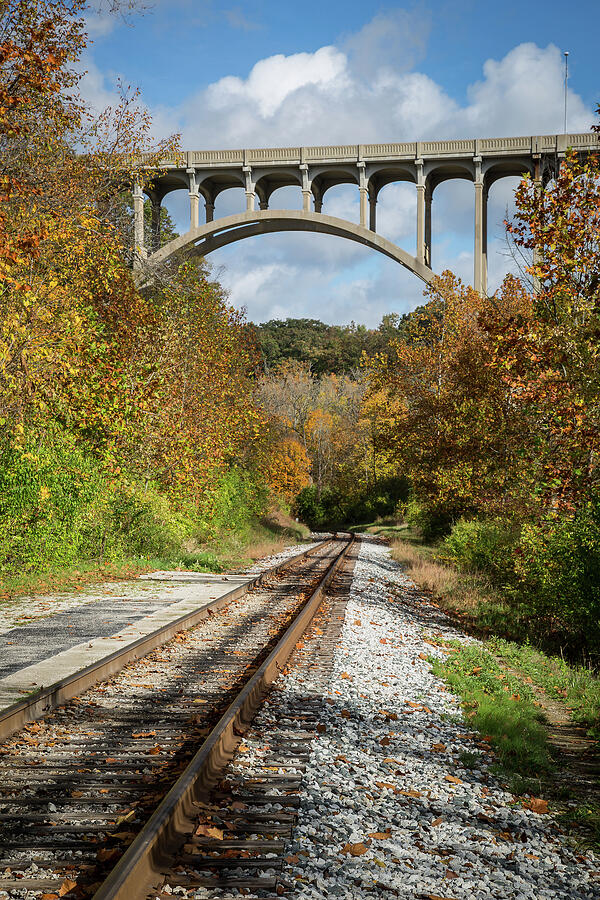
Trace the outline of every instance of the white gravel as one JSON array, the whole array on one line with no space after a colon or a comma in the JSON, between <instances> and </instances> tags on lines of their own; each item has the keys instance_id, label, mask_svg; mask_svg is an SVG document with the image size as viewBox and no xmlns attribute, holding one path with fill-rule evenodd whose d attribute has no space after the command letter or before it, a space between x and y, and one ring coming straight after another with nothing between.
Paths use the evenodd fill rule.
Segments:
<instances>
[{"instance_id":1,"label":"white gravel","mask_svg":"<svg viewBox=\"0 0 600 900\"><path fill-rule=\"evenodd\" d=\"M457 700L431 672L425 656L439 652L423 639L433 632L452 638L461 637L390 559L387 547L363 542L328 691L322 707L324 729L314 741L304 781L300 811L286 877L296 882L296 898L426 897L445 898L508 898L534 900L600 898L600 860L592 855L580 856L565 843L551 817L524 810L490 773L491 755L477 747L478 741L463 720ZM300 668L286 677L254 724L280 722L294 711L295 702L319 687L308 670ZM460 753L480 755L473 769L461 765Z\"/></svg>"}]
</instances>

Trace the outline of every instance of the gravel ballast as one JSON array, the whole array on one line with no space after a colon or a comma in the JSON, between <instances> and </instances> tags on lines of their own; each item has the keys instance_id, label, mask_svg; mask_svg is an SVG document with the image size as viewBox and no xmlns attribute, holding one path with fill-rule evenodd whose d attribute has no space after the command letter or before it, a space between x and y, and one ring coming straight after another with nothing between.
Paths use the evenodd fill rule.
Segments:
<instances>
[{"instance_id":1,"label":"gravel ballast","mask_svg":"<svg viewBox=\"0 0 600 900\"><path fill-rule=\"evenodd\" d=\"M303 781L300 811L284 877L296 883L296 898L422 897L427 898L532 898L600 898L600 860L591 853L584 856L567 845L552 817L525 809L489 771L494 757L463 720L458 700L431 671L427 656L444 654L426 640L432 634L465 640L390 559L388 548L366 541L362 543L331 676L324 696L322 681L305 668L292 668L256 719L254 727L284 721L301 699L313 693L323 696L322 719Z\"/></svg>"}]
</instances>

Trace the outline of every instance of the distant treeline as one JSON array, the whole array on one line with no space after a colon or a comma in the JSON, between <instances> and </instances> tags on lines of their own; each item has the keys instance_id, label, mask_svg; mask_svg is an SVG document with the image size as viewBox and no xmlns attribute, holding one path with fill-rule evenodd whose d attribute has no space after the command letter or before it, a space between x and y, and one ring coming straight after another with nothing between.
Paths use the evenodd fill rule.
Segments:
<instances>
[{"instance_id":1,"label":"distant treeline","mask_svg":"<svg viewBox=\"0 0 600 900\"><path fill-rule=\"evenodd\" d=\"M316 319L303 318L299 319L271 320L265 323L249 326L254 332L261 354L264 371L269 372L286 362L292 360L308 363L314 375L331 374L348 374L360 367L363 351L370 357L386 350L391 338L404 336L409 319L408 315L389 314L384 316L378 328L371 329L353 322L349 325L328 325Z\"/></svg>"}]
</instances>

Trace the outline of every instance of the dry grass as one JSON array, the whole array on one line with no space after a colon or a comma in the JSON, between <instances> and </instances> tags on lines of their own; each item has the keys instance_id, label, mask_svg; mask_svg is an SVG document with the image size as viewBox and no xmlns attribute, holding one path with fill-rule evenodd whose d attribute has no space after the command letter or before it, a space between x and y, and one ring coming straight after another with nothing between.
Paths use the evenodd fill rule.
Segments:
<instances>
[{"instance_id":1,"label":"dry grass","mask_svg":"<svg viewBox=\"0 0 600 900\"><path fill-rule=\"evenodd\" d=\"M494 594L490 585L484 577L461 573L454 568L436 561L431 548L418 546L401 539L396 539L391 542L392 557L403 566L406 573L419 587L432 594L444 609L459 615L474 616L483 604L497 603L498 599Z\"/></svg>"},{"instance_id":2,"label":"dry grass","mask_svg":"<svg viewBox=\"0 0 600 900\"><path fill-rule=\"evenodd\" d=\"M253 562L263 557L277 554L283 550L293 542L288 538L280 537L276 537L271 539L258 539L249 544L245 549L245 553Z\"/></svg>"}]
</instances>

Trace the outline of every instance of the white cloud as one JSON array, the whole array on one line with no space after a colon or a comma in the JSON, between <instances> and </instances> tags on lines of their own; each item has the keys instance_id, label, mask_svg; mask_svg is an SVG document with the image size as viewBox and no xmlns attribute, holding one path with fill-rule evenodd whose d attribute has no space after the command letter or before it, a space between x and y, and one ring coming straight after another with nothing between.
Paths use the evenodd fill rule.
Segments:
<instances>
[{"instance_id":1,"label":"white cloud","mask_svg":"<svg viewBox=\"0 0 600 900\"><path fill-rule=\"evenodd\" d=\"M279 111L284 101L291 99L296 91L309 85L314 91L324 90L338 94L343 87L346 64L346 56L333 47L322 47L314 53L300 53L289 56L278 55L259 61L252 69L247 79L230 76L221 79L207 88L202 96L209 110L230 112L232 106L237 108L242 104L255 108L261 118L270 118Z\"/></svg>"}]
</instances>

